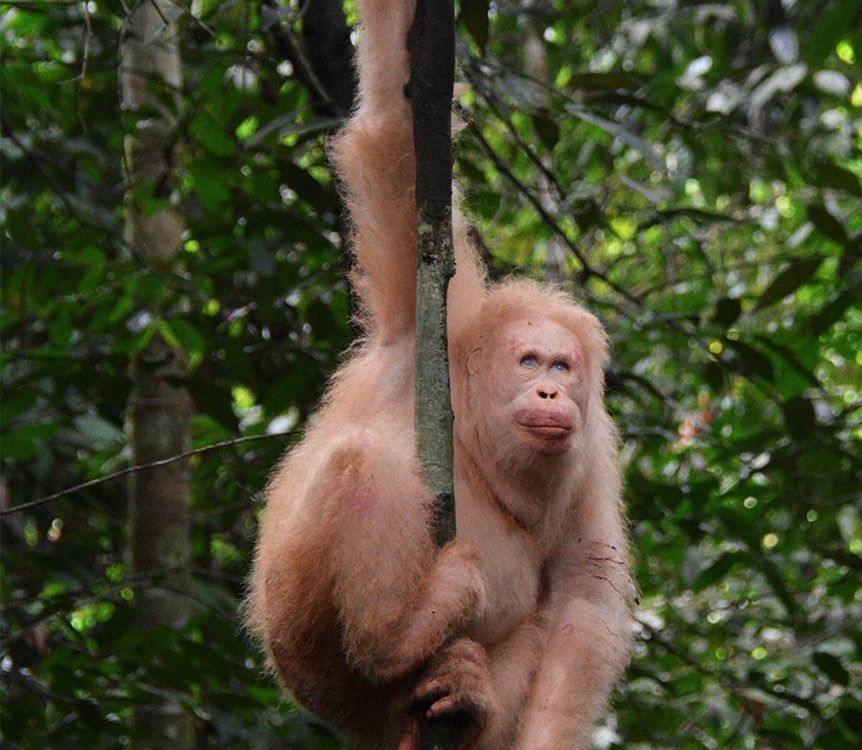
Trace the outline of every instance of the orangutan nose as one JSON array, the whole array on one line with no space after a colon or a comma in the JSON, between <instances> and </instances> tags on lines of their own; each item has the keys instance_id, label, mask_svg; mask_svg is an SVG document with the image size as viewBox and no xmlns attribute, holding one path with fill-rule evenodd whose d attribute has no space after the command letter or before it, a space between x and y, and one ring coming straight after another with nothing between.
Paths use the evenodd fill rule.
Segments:
<instances>
[{"instance_id":1,"label":"orangutan nose","mask_svg":"<svg viewBox=\"0 0 862 750\"><path fill-rule=\"evenodd\" d=\"M537 387L537 393L540 398L545 399L553 399L557 397L558 391L557 387L546 385Z\"/></svg>"}]
</instances>

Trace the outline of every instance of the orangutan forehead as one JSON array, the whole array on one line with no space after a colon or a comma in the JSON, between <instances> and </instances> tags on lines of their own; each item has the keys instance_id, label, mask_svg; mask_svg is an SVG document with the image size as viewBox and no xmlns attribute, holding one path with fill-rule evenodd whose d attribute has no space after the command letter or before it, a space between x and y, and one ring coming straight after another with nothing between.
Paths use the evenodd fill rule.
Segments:
<instances>
[{"instance_id":1,"label":"orangutan forehead","mask_svg":"<svg viewBox=\"0 0 862 750\"><path fill-rule=\"evenodd\" d=\"M533 346L571 355L575 355L581 348L579 338L570 328L553 319L538 316L510 321L503 325L499 331L498 340L506 348L520 349L526 346Z\"/></svg>"}]
</instances>

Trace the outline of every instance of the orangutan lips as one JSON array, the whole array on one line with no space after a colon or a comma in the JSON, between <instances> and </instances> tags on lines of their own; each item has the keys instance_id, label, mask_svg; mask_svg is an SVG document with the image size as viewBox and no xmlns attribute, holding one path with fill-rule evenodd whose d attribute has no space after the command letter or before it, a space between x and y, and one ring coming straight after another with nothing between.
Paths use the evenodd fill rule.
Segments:
<instances>
[{"instance_id":1,"label":"orangutan lips","mask_svg":"<svg viewBox=\"0 0 862 750\"><path fill-rule=\"evenodd\" d=\"M567 437L572 430L573 425L570 417L557 411L553 411L541 409L525 409L518 412L515 416L515 423L538 436L553 439L559 439Z\"/></svg>"}]
</instances>

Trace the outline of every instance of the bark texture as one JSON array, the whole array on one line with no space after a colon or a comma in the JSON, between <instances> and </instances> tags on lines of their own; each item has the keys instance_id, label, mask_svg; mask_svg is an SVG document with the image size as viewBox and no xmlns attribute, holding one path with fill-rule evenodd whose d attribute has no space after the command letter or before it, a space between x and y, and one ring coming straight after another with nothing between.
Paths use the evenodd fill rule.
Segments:
<instances>
[{"instance_id":1,"label":"bark texture","mask_svg":"<svg viewBox=\"0 0 862 750\"><path fill-rule=\"evenodd\" d=\"M126 19L120 37L120 74L123 109L141 114L124 142L129 182L126 231L131 252L140 261L157 270L167 267L180 247L184 223L175 186L179 153L174 105L182 83L177 22L184 9L170 0L147 0L138 4ZM136 602L138 626L144 630L183 628L191 613L191 600L183 593L188 584L186 569L190 552L189 527L189 478L187 462L179 462L134 473L129 483L129 560L133 574L158 572L149 586L138 589ZM189 449L192 411L189 395L175 383L187 373L186 356L156 335L132 365L133 390L129 406L133 464L143 464L172 456ZM161 703L135 709L134 750L190 750L195 743L192 717L177 700L166 699ZM155 317L165 312L157 307L148 311Z\"/></svg>"},{"instance_id":2,"label":"bark texture","mask_svg":"<svg viewBox=\"0 0 862 750\"><path fill-rule=\"evenodd\" d=\"M454 6L452 0L418 0L408 42L412 70L407 92L411 98L416 166L416 190L418 242L416 329L416 418L417 452L435 501L432 532L437 544L442 547L454 538L456 532L453 469L453 426L449 374L446 296L449 282L455 270L452 228L452 170L451 107L454 83L455 46L454 29ZM440 720L428 720L420 707L420 750L455 750L466 726L462 716Z\"/></svg>"},{"instance_id":3,"label":"bark texture","mask_svg":"<svg viewBox=\"0 0 862 750\"><path fill-rule=\"evenodd\" d=\"M438 545L442 546L455 537L452 428L453 422L450 394L446 316L446 291L454 270L452 227L452 170L451 109L454 81L454 8L451 0L419 0L408 41L411 63L411 76L408 88L413 114L414 146L416 158L416 192L419 251L417 282L416 410L417 450L429 485L436 500L433 533Z\"/></svg>"}]
</instances>

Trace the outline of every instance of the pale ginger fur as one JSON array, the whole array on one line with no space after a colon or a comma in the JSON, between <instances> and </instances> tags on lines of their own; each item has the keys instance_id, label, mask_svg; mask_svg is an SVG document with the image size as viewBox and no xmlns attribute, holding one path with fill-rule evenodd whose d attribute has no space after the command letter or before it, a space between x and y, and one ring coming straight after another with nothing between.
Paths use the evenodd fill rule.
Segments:
<instances>
[{"instance_id":1,"label":"pale ginger fur","mask_svg":"<svg viewBox=\"0 0 862 750\"><path fill-rule=\"evenodd\" d=\"M458 539L438 553L428 532L429 499L414 452L414 323L416 256L415 174L410 107L403 90L409 76L405 39L414 8L408 0L358 0L363 27L359 50L360 104L331 147L332 158L345 185L353 225L356 266L353 282L361 301L365 337L336 375L301 445L285 458L269 483L247 609L249 623L267 649L272 666L299 701L368 748L415 748L412 726L416 697L430 697L439 711L458 707L473 712L477 725L466 741L475 749L552 750L586 748L613 685L628 661L632 591L614 428L603 407L603 373L608 347L599 322L560 291L526 280L488 286L456 208L455 227L457 271L449 290L449 327L456 442L455 471Z\"/></svg>"}]
</instances>

